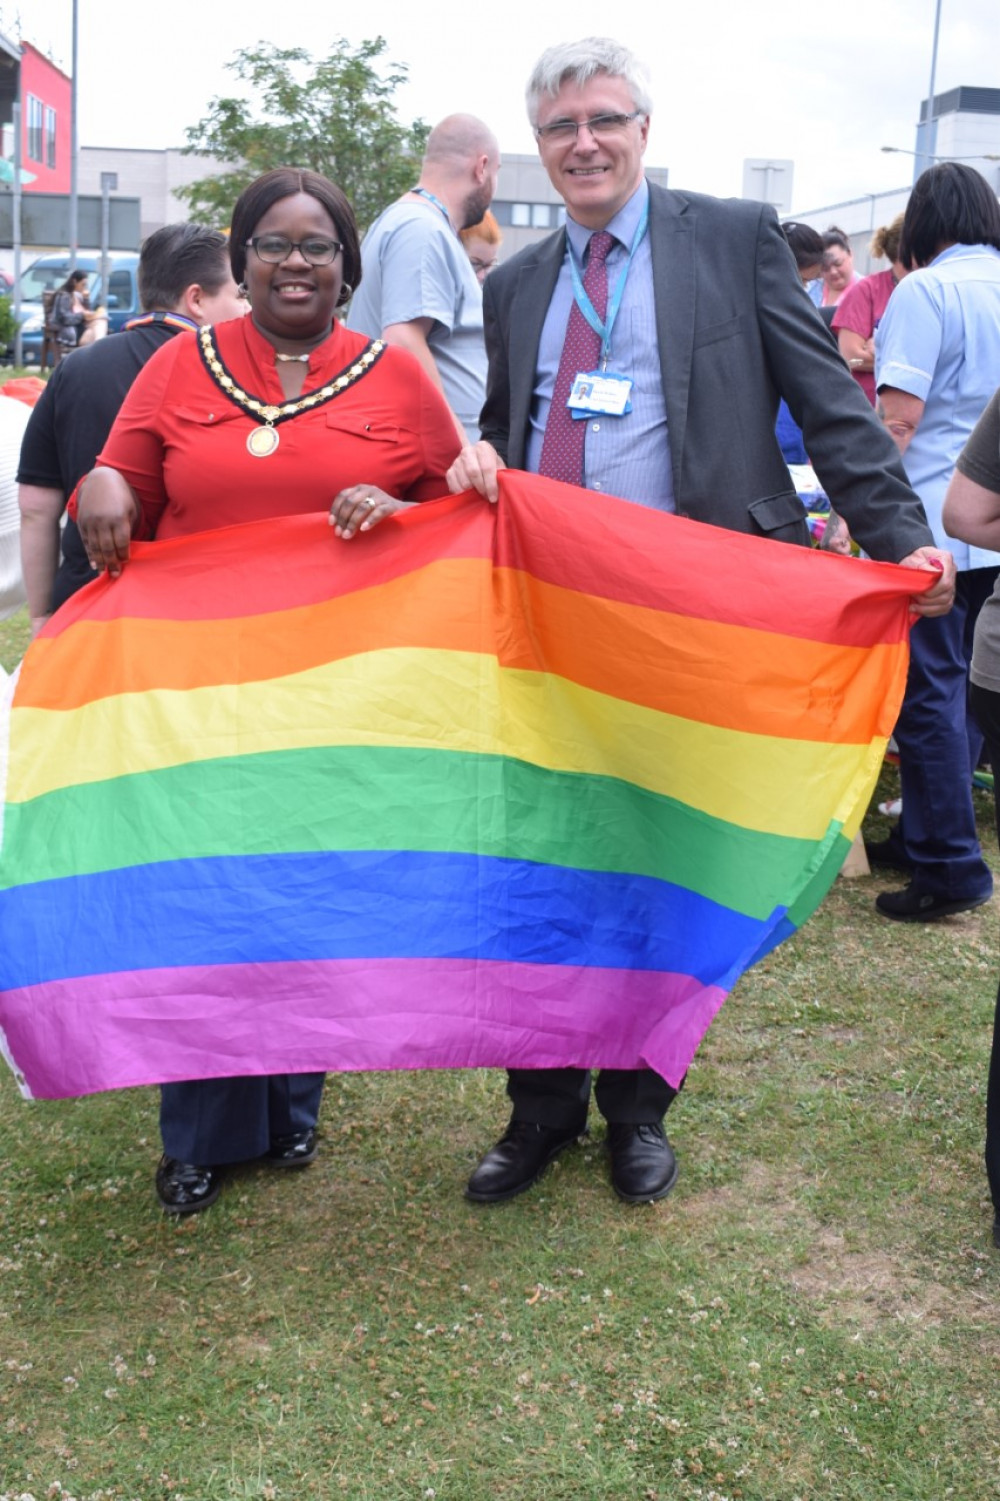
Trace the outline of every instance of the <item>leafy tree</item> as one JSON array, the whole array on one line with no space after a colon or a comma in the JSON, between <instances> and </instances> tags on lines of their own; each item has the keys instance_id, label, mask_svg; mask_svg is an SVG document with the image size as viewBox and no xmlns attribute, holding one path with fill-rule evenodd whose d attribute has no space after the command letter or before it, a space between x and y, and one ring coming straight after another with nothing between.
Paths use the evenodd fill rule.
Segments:
<instances>
[{"instance_id":1,"label":"leafy tree","mask_svg":"<svg viewBox=\"0 0 1000 1501\"><path fill-rule=\"evenodd\" d=\"M0 351L13 347L17 329L17 322L14 316L11 296L5 294L0 296Z\"/></svg>"},{"instance_id":2,"label":"leafy tree","mask_svg":"<svg viewBox=\"0 0 1000 1501\"><path fill-rule=\"evenodd\" d=\"M227 68L250 87L262 113L256 119L246 98L218 97L211 102L208 115L187 131L186 153L208 153L231 165L230 170L177 189L194 217L216 223L227 223L235 200L244 187L263 172L281 164L312 169L337 182L352 203L362 228L416 180L429 126L419 119L407 125L398 120L392 96L406 78L405 65L392 65L383 76L374 65L387 49L383 37L374 37L353 50L344 38L337 39L327 57L316 62L304 48L282 48L265 42L238 52Z\"/></svg>"}]
</instances>

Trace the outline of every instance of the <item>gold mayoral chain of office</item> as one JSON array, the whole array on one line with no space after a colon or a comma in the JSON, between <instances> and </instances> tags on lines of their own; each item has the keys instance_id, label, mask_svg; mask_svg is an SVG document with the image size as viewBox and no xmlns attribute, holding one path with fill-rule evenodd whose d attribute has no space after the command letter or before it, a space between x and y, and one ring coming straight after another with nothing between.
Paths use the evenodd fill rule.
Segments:
<instances>
[{"instance_id":1,"label":"gold mayoral chain of office","mask_svg":"<svg viewBox=\"0 0 1000 1501\"><path fill-rule=\"evenodd\" d=\"M250 395L242 389L223 362L211 325L201 327L198 336L199 350L208 373L227 399L251 415L260 425L249 434L246 443L247 450L254 457L265 458L275 454L280 442L277 426L311 409L329 403L362 378L383 354L386 346L382 340L371 340L353 363L326 385L295 400L276 405Z\"/></svg>"}]
</instances>

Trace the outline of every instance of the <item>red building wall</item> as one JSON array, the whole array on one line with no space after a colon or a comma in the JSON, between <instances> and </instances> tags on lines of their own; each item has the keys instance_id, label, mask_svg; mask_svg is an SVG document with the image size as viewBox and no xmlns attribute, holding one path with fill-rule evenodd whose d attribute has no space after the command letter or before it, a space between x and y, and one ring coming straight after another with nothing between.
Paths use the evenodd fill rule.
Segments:
<instances>
[{"instance_id":1,"label":"red building wall","mask_svg":"<svg viewBox=\"0 0 1000 1501\"><path fill-rule=\"evenodd\" d=\"M71 79L30 44L25 42L22 46L21 77L22 124L22 168L35 175L35 180L25 185L25 191L68 193L70 189L71 117Z\"/></svg>"}]
</instances>

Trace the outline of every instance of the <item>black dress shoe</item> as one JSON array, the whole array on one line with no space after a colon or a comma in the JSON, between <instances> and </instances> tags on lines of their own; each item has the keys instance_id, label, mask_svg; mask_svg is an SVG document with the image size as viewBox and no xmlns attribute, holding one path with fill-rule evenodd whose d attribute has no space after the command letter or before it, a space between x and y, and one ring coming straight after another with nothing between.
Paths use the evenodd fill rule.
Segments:
<instances>
[{"instance_id":1,"label":"black dress shoe","mask_svg":"<svg viewBox=\"0 0 1000 1501\"><path fill-rule=\"evenodd\" d=\"M619 1197L630 1203L650 1202L666 1197L677 1180L678 1168L673 1150L661 1124L608 1124L607 1140L611 1155L611 1182Z\"/></svg>"},{"instance_id":2,"label":"black dress shoe","mask_svg":"<svg viewBox=\"0 0 1000 1501\"><path fill-rule=\"evenodd\" d=\"M977 896L954 899L949 899L920 888L914 881L901 890L880 893L875 900L875 907L880 914L897 921L908 922L923 922L972 910L988 902L992 894L991 890Z\"/></svg>"},{"instance_id":3,"label":"black dress shoe","mask_svg":"<svg viewBox=\"0 0 1000 1501\"><path fill-rule=\"evenodd\" d=\"M272 1139L270 1148L265 1157L266 1164L278 1168L294 1168L308 1165L315 1159L318 1149L318 1134L315 1128L276 1137Z\"/></svg>"},{"instance_id":4,"label":"black dress shoe","mask_svg":"<svg viewBox=\"0 0 1000 1501\"><path fill-rule=\"evenodd\" d=\"M533 1123L512 1119L505 1134L484 1156L470 1177L464 1193L470 1201L486 1203L502 1202L519 1194L533 1185L551 1161L585 1132L585 1126L568 1129L547 1127Z\"/></svg>"},{"instance_id":5,"label":"black dress shoe","mask_svg":"<svg viewBox=\"0 0 1000 1501\"><path fill-rule=\"evenodd\" d=\"M155 1180L158 1202L167 1214L181 1215L201 1212L215 1202L220 1194L223 1174L220 1168L186 1163L163 1155L157 1168Z\"/></svg>"},{"instance_id":6,"label":"black dress shoe","mask_svg":"<svg viewBox=\"0 0 1000 1501\"><path fill-rule=\"evenodd\" d=\"M870 865L909 871L913 867L897 841L890 837L882 840L864 840L864 849Z\"/></svg>"}]
</instances>

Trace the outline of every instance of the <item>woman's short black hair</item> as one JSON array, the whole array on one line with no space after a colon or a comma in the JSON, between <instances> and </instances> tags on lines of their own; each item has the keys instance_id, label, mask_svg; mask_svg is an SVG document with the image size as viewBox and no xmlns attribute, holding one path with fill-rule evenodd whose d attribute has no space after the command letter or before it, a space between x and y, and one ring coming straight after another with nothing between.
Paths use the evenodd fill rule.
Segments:
<instances>
[{"instance_id":1,"label":"woman's short black hair","mask_svg":"<svg viewBox=\"0 0 1000 1501\"><path fill-rule=\"evenodd\" d=\"M253 236L259 222L275 203L286 197L301 193L314 197L329 214L343 247L342 270L345 287L357 290L362 274L359 234L353 210L341 188L320 174L307 169L280 167L261 175L245 189L234 206L230 230L230 261L234 278L239 283L243 282L246 269L246 244ZM340 300L344 303L352 293L343 289Z\"/></svg>"},{"instance_id":2,"label":"woman's short black hair","mask_svg":"<svg viewBox=\"0 0 1000 1501\"><path fill-rule=\"evenodd\" d=\"M780 226L800 271L821 262L824 248L821 236L812 226L796 221L783 221Z\"/></svg>"},{"instance_id":3,"label":"woman's short black hair","mask_svg":"<svg viewBox=\"0 0 1000 1501\"><path fill-rule=\"evenodd\" d=\"M1000 251L1000 205L995 194L981 174L966 164L957 162L941 162L924 171L915 184L905 210L899 252L900 260L911 269L927 266L943 248L950 244L989 244Z\"/></svg>"}]
</instances>

